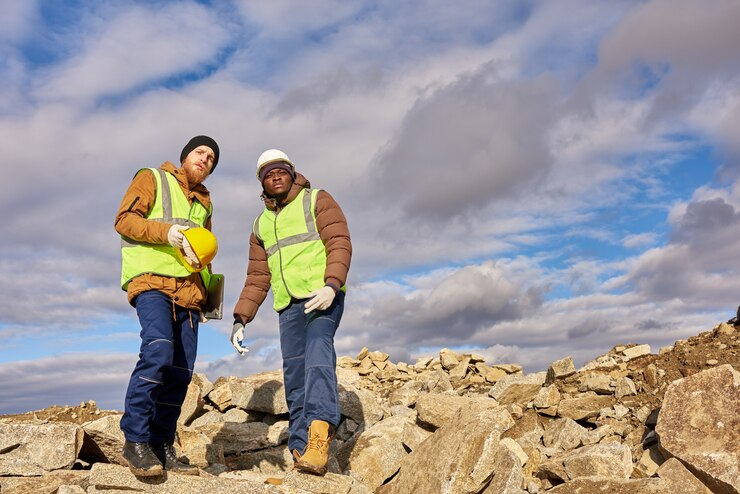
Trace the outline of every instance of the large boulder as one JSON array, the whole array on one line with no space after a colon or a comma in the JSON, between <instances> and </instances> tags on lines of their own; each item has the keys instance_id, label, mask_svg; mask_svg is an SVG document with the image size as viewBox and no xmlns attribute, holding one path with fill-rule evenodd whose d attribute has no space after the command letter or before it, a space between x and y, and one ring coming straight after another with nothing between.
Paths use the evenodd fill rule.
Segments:
<instances>
[{"instance_id":1,"label":"large boulder","mask_svg":"<svg viewBox=\"0 0 740 494\"><path fill-rule=\"evenodd\" d=\"M73 466L82 447L84 436L83 428L75 424L65 423L0 423L0 476L37 476L54 470L69 469Z\"/></svg>"},{"instance_id":2,"label":"large boulder","mask_svg":"<svg viewBox=\"0 0 740 494\"><path fill-rule=\"evenodd\" d=\"M656 431L660 439L660 445L666 457L676 457L717 494L739 494L740 487L740 373L730 365L722 365L673 382L667 389L659 415Z\"/></svg>"},{"instance_id":3,"label":"large boulder","mask_svg":"<svg viewBox=\"0 0 740 494\"><path fill-rule=\"evenodd\" d=\"M460 408L456 415L402 460L399 472L393 480L375 491L382 494L425 493L456 494L481 492L496 474L496 456L498 452L501 433L513 426L511 415L502 407L483 407L471 400L470 406Z\"/></svg>"}]
</instances>

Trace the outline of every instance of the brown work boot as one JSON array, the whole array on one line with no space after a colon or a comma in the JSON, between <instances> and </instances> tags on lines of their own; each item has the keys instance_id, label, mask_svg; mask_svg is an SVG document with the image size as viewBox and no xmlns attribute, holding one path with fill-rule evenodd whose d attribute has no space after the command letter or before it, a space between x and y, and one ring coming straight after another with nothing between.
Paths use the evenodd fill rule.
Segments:
<instances>
[{"instance_id":1,"label":"brown work boot","mask_svg":"<svg viewBox=\"0 0 740 494\"><path fill-rule=\"evenodd\" d=\"M305 472L323 476L327 470L329 444L332 438L330 434L330 424L324 421L319 420L315 420L311 422L308 432L308 443L305 451L297 459L295 465L298 470Z\"/></svg>"},{"instance_id":2,"label":"brown work boot","mask_svg":"<svg viewBox=\"0 0 740 494\"><path fill-rule=\"evenodd\" d=\"M292 470L296 470L297 468L296 463L300 460L301 456L301 453L296 449L294 449L290 452L292 453L293 461L293 465Z\"/></svg>"}]
</instances>

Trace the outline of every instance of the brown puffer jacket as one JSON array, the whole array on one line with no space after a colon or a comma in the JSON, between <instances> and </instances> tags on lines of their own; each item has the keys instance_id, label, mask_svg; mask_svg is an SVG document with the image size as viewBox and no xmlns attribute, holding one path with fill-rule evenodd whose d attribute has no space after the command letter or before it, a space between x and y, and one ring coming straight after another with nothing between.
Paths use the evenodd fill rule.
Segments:
<instances>
[{"instance_id":1,"label":"brown puffer jacket","mask_svg":"<svg viewBox=\"0 0 740 494\"><path fill-rule=\"evenodd\" d=\"M325 284L337 290L345 284L350 265L352 250L351 241L346 219L340 207L328 192L322 190L317 194L316 209L316 225L327 252L327 264L324 276ZM252 233L250 237L247 275L244 286L234 309L235 322L246 324L253 320L269 289L271 276L264 247ZM302 188L310 189L310 182L298 172L295 181L282 205L263 193L262 198L267 208L272 211L279 211L297 197Z\"/></svg>"},{"instance_id":2,"label":"brown puffer jacket","mask_svg":"<svg viewBox=\"0 0 740 494\"><path fill-rule=\"evenodd\" d=\"M132 181L123 199L115 220L115 228L118 233L131 239L152 244L167 244L167 233L172 224L147 220L146 218L154 203L156 191L156 182L152 172L138 172ZM162 292L171 297L175 304L193 310L199 310L206 299L206 292L201 277L197 272L185 278L174 278L151 274L141 274L130 282L127 290L129 304L140 293L153 289ZM190 190L184 171L165 161L159 168L174 175L190 203L197 200L208 209L211 203L209 190L201 183ZM211 218L209 217L205 225L207 229L211 230Z\"/></svg>"}]
</instances>

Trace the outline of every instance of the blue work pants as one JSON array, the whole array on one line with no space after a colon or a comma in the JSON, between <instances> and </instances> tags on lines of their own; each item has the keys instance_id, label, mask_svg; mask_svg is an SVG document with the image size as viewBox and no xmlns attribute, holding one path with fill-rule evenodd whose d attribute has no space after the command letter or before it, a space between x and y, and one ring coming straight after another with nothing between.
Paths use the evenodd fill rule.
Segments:
<instances>
[{"instance_id":1,"label":"blue work pants","mask_svg":"<svg viewBox=\"0 0 740 494\"><path fill-rule=\"evenodd\" d=\"M178 417L191 380L197 351L199 312L175 305L170 297L156 290L151 290L139 294L134 301L141 328L141 343L139 359L131 376L125 399L125 409L120 425L127 441L157 444L174 441Z\"/></svg>"},{"instance_id":2,"label":"blue work pants","mask_svg":"<svg viewBox=\"0 0 740 494\"><path fill-rule=\"evenodd\" d=\"M283 361L283 368L286 399L289 411L289 431L288 446L290 451L296 450L303 452L307 443L307 428L313 420L323 420L336 427L340 420L340 412L336 372L336 355L334 347L334 337L343 313L344 303L344 293L340 291L329 308L323 311L315 310L308 314L304 313L306 300L294 301L279 313L280 342Z\"/></svg>"}]
</instances>

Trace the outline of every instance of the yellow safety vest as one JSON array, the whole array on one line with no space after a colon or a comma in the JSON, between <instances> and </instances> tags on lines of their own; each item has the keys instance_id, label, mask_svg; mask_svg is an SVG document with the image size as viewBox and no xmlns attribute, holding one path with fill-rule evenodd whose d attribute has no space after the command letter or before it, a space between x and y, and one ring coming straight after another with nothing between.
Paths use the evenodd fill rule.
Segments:
<instances>
[{"instance_id":1,"label":"yellow safety vest","mask_svg":"<svg viewBox=\"0 0 740 494\"><path fill-rule=\"evenodd\" d=\"M158 168L142 168L137 174L145 170L149 170L154 174L156 185L156 194L155 201L146 219L165 223L184 225L190 227L203 227L207 219L212 213L212 207L207 208L195 199L191 205L174 175ZM176 254L175 248L167 244L153 244L137 241L121 235L122 270L121 275L121 287L125 291L130 281L137 276L147 273L178 278L185 278L191 274L179 260ZM207 267L200 272L206 288L210 279L210 273Z\"/></svg>"},{"instance_id":2,"label":"yellow safety vest","mask_svg":"<svg viewBox=\"0 0 740 494\"><path fill-rule=\"evenodd\" d=\"M273 308L278 311L288 306L292 298L297 299L306 299L309 293L324 286L324 278L327 260L326 251L316 226L315 208L317 195L320 189L302 189L295 199L277 213L266 208L253 222L253 232L257 239L261 241L266 251L271 277L271 286L274 298Z\"/></svg>"}]
</instances>

